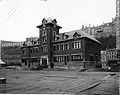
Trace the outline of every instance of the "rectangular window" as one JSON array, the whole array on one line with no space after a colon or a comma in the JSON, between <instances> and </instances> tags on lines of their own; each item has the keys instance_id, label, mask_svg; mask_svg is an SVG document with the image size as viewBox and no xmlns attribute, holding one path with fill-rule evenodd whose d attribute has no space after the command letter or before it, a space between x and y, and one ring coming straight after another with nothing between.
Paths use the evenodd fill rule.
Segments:
<instances>
[{"instance_id":1,"label":"rectangular window","mask_svg":"<svg viewBox=\"0 0 120 95\"><path fill-rule=\"evenodd\" d=\"M60 51L60 45L57 45L57 51Z\"/></svg>"},{"instance_id":2,"label":"rectangular window","mask_svg":"<svg viewBox=\"0 0 120 95\"><path fill-rule=\"evenodd\" d=\"M76 42L72 43L72 48L75 49L80 49L81 47L81 42L79 41L80 42Z\"/></svg>"},{"instance_id":3,"label":"rectangular window","mask_svg":"<svg viewBox=\"0 0 120 95\"><path fill-rule=\"evenodd\" d=\"M69 56L67 56L67 61L69 61Z\"/></svg>"},{"instance_id":4,"label":"rectangular window","mask_svg":"<svg viewBox=\"0 0 120 95\"><path fill-rule=\"evenodd\" d=\"M46 42L47 40L47 36L43 36L43 42Z\"/></svg>"},{"instance_id":5,"label":"rectangular window","mask_svg":"<svg viewBox=\"0 0 120 95\"><path fill-rule=\"evenodd\" d=\"M37 53L38 51L38 47L32 47L34 48L30 48L30 53Z\"/></svg>"},{"instance_id":6,"label":"rectangular window","mask_svg":"<svg viewBox=\"0 0 120 95\"><path fill-rule=\"evenodd\" d=\"M30 53L32 53L32 49L30 49Z\"/></svg>"},{"instance_id":7,"label":"rectangular window","mask_svg":"<svg viewBox=\"0 0 120 95\"><path fill-rule=\"evenodd\" d=\"M46 36L47 35L47 31L44 29L42 32L42 36Z\"/></svg>"},{"instance_id":8,"label":"rectangular window","mask_svg":"<svg viewBox=\"0 0 120 95\"><path fill-rule=\"evenodd\" d=\"M27 49L24 48L22 51L23 54L26 54L27 53Z\"/></svg>"},{"instance_id":9,"label":"rectangular window","mask_svg":"<svg viewBox=\"0 0 120 95\"><path fill-rule=\"evenodd\" d=\"M48 47L46 46L42 46L42 51L44 52L48 52Z\"/></svg>"},{"instance_id":10,"label":"rectangular window","mask_svg":"<svg viewBox=\"0 0 120 95\"><path fill-rule=\"evenodd\" d=\"M58 56L58 62L60 62L60 56Z\"/></svg>"},{"instance_id":11,"label":"rectangular window","mask_svg":"<svg viewBox=\"0 0 120 95\"><path fill-rule=\"evenodd\" d=\"M56 51L56 45L53 45L53 51Z\"/></svg>"},{"instance_id":12,"label":"rectangular window","mask_svg":"<svg viewBox=\"0 0 120 95\"><path fill-rule=\"evenodd\" d=\"M38 52L38 48L36 48L36 54Z\"/></svg>"},{"instance_id":13,"label":"rectangular window","mask_svg":"<svg viewBox=\"0 0 120 95\"><path fill-rule=\"evenodd\" d=\"M55 55L53 59L55 63L56 61L57 63L57 57Z\"/></svg>"},{"instance_id":14,"label":"rectangular window","mask_svg":"<svg viewBox=\"0 0 120 95\"><path fill-rule=\"evenodd\" d=\"M54 62L64 62L65 60L65 56L54 56Z\"/></svg>"},{"instance_id":15,"label":"rectangular window","mask_svg":"<svg viewBox=\"0 0 120 95\"><path fill-rule=\"evenodd\" d=\"M64 50L64 44L61 44L61 50Z\"/></svg>"},{"instance_id":16,"label":"rectangular window","mask_svg":"<svg viewBox=\"0 0 120 95\"><path fill-rule=\"evenodd\" d=\"M81 52L80 54L76 54L72 55L72 61L82 61L83 59L83 54Z\"/></svg>"},{"instance_id":17,"label":"rectangular window","mask_svg":"<svg viewBox=\"0 0 120 95\"><path fill-rule=\"evenodd\" d=\"M65 44L65 49L68 50L69 50L69 44Z\"/></svg>"},{"instance_id":18,"label":"rectangular window","mask_svg":"<svg viewBox=\"0 0 120 95\"><path fill-rule=\"evenodd\" d=\"M60 56L61 60L59 61L62 62L64 61L64 56Z\"/></svg>"},{"instance_id":19,"label":"rectangular window","mask_svg":"<svg viewBox=\"0 0 120 95\"><path fill-rule=\"evenodd\" d=\"M33 47L33 53L35 53L35 49Z\"/></svg>"}]
</instances>

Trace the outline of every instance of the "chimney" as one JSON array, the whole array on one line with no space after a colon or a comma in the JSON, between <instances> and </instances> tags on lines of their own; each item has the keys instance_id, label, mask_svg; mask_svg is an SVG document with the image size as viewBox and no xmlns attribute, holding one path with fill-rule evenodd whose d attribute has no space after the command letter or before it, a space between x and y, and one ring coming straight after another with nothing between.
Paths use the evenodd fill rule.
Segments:
<instances>
[{"instance_id":1,"label":"chimney","mask_svg":"<svg viewBox=\"0 0 120 95\"><path fill-rule=\"evenodd\" d=\"M91 26L91 24L89 24L89 29Z\"/></svg>"},{"instance_id":2,"label":"chimney","mask_svg":"<svg viewBox=\"0 0 120 95\"><path fill-rule=\"evenodd\" d=\"M82 25L82 31L84 29L84 25Z\"/></svg>"}]
</instances>

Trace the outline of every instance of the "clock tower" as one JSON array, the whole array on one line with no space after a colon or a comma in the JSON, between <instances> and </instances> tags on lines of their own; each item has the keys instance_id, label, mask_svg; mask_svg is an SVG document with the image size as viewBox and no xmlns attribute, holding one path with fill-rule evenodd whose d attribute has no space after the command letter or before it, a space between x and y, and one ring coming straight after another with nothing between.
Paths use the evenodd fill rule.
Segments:
<instances>
[{"instance_id":1,"label":"clock tower","mask_svg":"<svg viewBox=\"0 0 120 95\"><path fill-rule=\"evenodd\" d=\"M62 27L58 25L56 19L47 18L49 19L47 19L43 18L42 22L43 23L36 27L39 28L39 37L40 41L39 39L40 47L39 45L40 55L40 65L46 65L51 66L53 58L53 49L52 42L55 35L59 34L59 29L62 28Z\"/></svg>"}]
</instances>

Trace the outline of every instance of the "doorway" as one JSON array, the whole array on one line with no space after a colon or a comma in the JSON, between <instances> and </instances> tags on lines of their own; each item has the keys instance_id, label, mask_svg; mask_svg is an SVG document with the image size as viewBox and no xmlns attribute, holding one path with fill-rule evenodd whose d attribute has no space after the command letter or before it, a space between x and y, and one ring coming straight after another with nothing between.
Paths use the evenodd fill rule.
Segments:
<instances>
[{"instance_id":1,"label":"doorway","mask_svg":"<svg viewBox=\"0 0 120 95\"><path fill-rule=\"evenodd\" d=\"M42 65L46 66L47 64L47 58L42 58Z\"/></svg>"},{"instance_id":2,"label":"doorway","mask_svg":"<svg viewBox=\"0 0 120 95\"><path fill-rule=\"evenodd\" d=\"M68 56L64 56L64 60L66 66L67 64L67 63L69 60L69 56L67 55Z\"/></svg>"}]
</instances>

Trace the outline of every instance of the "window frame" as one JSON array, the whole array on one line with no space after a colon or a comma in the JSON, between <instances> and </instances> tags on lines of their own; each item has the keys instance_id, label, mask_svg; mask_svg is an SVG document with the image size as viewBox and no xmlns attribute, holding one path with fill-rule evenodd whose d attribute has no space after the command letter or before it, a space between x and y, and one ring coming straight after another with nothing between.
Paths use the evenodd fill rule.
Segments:
<instances>
[{"instance_id":1,"label":"window frame","mask_svg":"<svg viewBox=\"0 0 120 95\"><path fill-rule=\"evenodd\" d=\"M42 52L48 52L48 46L47 45L43 45L41 48Z\"/></svg>"},{"instance_id":2,"label":"window frame","mask_svg":"<svg viewBox=\"0 0 120 95\"><path fill-rule=\"evenodd\" d=\"M72 49L81 49L82 47L81 39L80 41L76 41L72 42Z\"/></svg>"},{"instance_id":3,"label":"window frame","mask_svg":"<svg viewBox=\"0 0 120 95\"><path fill-rule=\"evenodd\" d=\"M69 50L69 43L65 43L65 50Z\"/></svg>"}]
</instances>

